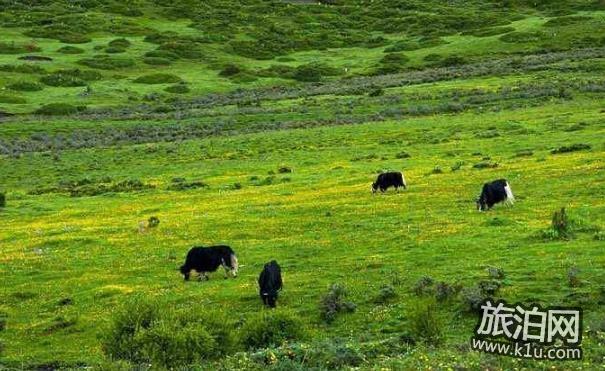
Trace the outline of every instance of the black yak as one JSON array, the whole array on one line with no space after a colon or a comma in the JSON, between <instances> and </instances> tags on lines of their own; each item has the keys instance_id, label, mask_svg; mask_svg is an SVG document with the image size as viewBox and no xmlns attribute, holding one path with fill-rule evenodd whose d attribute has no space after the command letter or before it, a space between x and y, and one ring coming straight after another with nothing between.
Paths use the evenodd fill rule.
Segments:
<instances>
[{"instance_id":1,"label":"black yak","mask_svg":"<svg viewBox=\"0 0 605 371\"><path fill-rule=\"evenodd\" d=\"M483 186L481 194L476 202L478 210L485 211L490 209L497 203L505 201L509 204L514 204L514 197L510 185L506 179L499 179L492 182L486 183Z\"/></svg>"},{"instance_id":2,"label":"black yak","mask_svg":"<svg viewBox=\"0 0 605 371\"><path fill-rule=\"evenodd\" d=\"M234 277L237 277L238 265L238 261L234 252L229 246L219 245L220 246L200 247L195 247L191 248L187 255L185 264L180 267L180 271L184 276L184 280L189 280L191 270L194 270L200 274L200 279L204 278L209 279L206 273L216 271L219 266L223 266L225 270L225 279L229 273Z\"/></svg>"},{"instance_id":3,"label":"black yak","mask_svg":"<svg viewBox=\"0 0 605 371\"><path fill-rule=\"evenodd\" d=\"M276 301L278 297L278 292L282 289L283 285L280 267L276 261L272 259L272 261L264 265L264 268L258 279L261 299L266 306L273 308L276 306Z\"/></svg>"},{"instance_id":4,"label":"black yak","mask_svg":"<svg viewBox=\"0 0 605 371\"><path fill-rule=\"evenodd\" d=\"M400 172L386 172L378 175L376 181L372 185L372 192L374 193L378 190L385 192L388 188L393 187L397 190L402 186L405 190L407 187L403 174Z\"/></svg>"}]
</instances>

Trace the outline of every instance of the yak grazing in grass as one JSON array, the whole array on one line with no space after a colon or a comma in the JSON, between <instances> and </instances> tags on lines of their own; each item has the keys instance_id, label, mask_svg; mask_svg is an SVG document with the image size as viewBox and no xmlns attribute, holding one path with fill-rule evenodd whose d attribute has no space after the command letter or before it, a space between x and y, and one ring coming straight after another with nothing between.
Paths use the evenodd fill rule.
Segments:
<instances>
[{"instance_id":1,"label":"yak grazing in grass","mask_svg":"<svg viewBox=\"0 0 605 371\"><path fill-rule=\"evenodd\" d=\"M283 285L281 274L281 268L275 260L272 261L264 265L264 268L259 277L258 282L260 290L260 295L261 299L266 306L273 308L276 306L276 301L278 297L278 292L282 289Z\"/></svg>"},{"instance_id":2,"label":"yak grazing in grass","mask_svg":"<svg viewBox=\"0 0 605 371\"><path fill-rule=\"evenodd\" d=\"M386 172L378 175L377 179L372 185L372 192L374 193L378 190L385 192L388 188L393 187L397 190L402 186L405 190L407 187L404 176L401 172Z\"/></svg>"},{"instance_id":3,"label":"yak grazing in grass","mask_svg":"<svg viewBox=\"0 0 605 371\"><path fill-rule=\"evenodd\" d=\"M483 185L482 191L476 203L477 205L477 210L484 211L491 209L497 203L504 201L512 205L514 202L514 197L510 185L506 179L499 179Z\"/></svg>"},{"instance_id":4,"label":"yak grazing in grass","mask_svg":"<svg viewBox=\"0 0 605 371\"><path fill-rule=\"evenodd\" d=\"M237 276L238 266L238 260L233 250L229 246L221 245L217 246L203 247L195 247L191 248L187 255L185 264L180 267L180 271L184 276L184 280L189 280L191 271L194 270L199 273L201 279L209 279L207 272L215 272L220 265L225 269L225 279L229 274L235 277Z\"/></svg>"}]
</instances>

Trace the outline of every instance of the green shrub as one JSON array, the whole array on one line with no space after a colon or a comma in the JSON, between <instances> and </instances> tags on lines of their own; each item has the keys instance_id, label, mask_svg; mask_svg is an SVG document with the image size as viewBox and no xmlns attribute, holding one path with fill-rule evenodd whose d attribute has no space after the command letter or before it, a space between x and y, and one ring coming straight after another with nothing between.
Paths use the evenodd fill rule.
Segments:
<instances>
[{"instance_id":1,"label":"green shrub","mask_svg":"<svg viewBox=\"0 0 605 371\"><path fill-rule=\"evenodd\" d=\"M377 295L372 301L378 304L385 304L394 299L397 297L397 294L394 287L391 285L382 285Z\"/></svg>"},{"instance_id":2,"label":"green shrub","mask_svg":"<svg viewBox=\"0 0 605 371\"><path fill-rule=\"evenodd\" d=\"M181 94L188 93L190 92L190 88L185 84L182 83L178 84L172 85L164 89L167 92L177 94Z\"/></svg>"},{"instance_id":3,"label":"green shrub","mask_svg":"<svg viewBox=\"0 0 605 371\"><path fill-rule=\"evenodd\" d=\"M139 77L134 80L135 83L148 84L156 84L177 83L182 82L181 78L177 76L172 74L162 73L158 73L156 74L145 75Z\"/></svg>"},{"instance_id":4,"label":"green shrub","mask_svg":"<svg viewBox=\"0 0 605 371\"><path fill-rule=\"evenodd\" d=\"M19 81L21 82L16 82L9 85L7 87L12 90L19 91L26 91L28 92L39 91L43 89L43 86L37 83L24 81Z\"/></svg>"},{"instance_id":5,"label":"green shrub","mask_svg":"<svg viewBox=\"0 0 605 371\"><path fill-rule=\"evenodd\" d=\"M328 293L321 299L320 306L320 314L323 320L329 323L333 322L338 314L341 313L353 312L356 308L355 304L346 300L347 292L344 286L337 284L332 284L329 289Z\"/></svg>"},{"instance_id":6,"label":"green shrub","mask_svg":"<svg viewBox=\"0 0 605 371\"><path fill-rule=\"evenodd\" d=\"M143 331L152 327L154 323L160 319L161 310L158 305L141 297L137 297L126 303L117 313L112 316L110 328L102 335L101 348L105 354L115 359L121 359L136 362L141 362L145 360L138 335Z\"/></svg>"},{"instance_id":7,"label":"green shrub","mask_svg":"<svg viewBox=\"0 0 605 371\"><path fill-rule=\"evenodd\" d=\"M16 96L4 95L0 95L0 103L9 104L26 104L27 102L26 98Z\"/></svg>"},{"instance_id":8,"label":"green shrub","mask_svg":"<svg viewBox=\"0 0 605 371\"><path fill-rule=\"evenodd\" d=\"M105 52L109 54L116 54L123 53L127 50L125 48L119 47L114 47L110 46L110 47L105 48Z\"/></svg>"},{"instance_id":9,"label":"green shrub","mask_svg":"<svg viewBox=\"0 0 605 371\"><path fill-rule=\"evenodd\" d=\"M206 359L213 357L218 346L216 342L203 325L197 323L179 327L167 321L160 321L148 329L141 331L137 334L136 341L141 346L141 350L144 360L168 369L175 367L184 366Z\"/></svg>"},{"instance_id":10,"label":"green shrub","mask_svg":"<svg viewBox=\"0 0 605 371\"><path fill-rule=\"evenodd\" d=\"M178 60L180 57L176 54L172 52L165 50L156 50L145 53L144 57L155 58L160 58L172 60Z\"/></svg>"},{"instance_id":11,"label":"green shrub","mask_svg":"<svg viewBox=\"0 0 605 371\"><path fill-rule=\"evenodd\" d=\"M108 44L109 47L113 47L125 49L131 46L131 42L127 39L123 38L119 38L111 41Z\"/></svg>"},{"instance_id":12,"label":"green shrub","mask_svg":"<svg viewBox=\"0 0 605 371\"><path fill-rule=\"evenodd\" d=\"M31 52L38 52L42 50L36 45L32 43L28 44L17 44L14 42L0 42L0 54L21 54Z\"/></svg>"},{"instance_id":13,"label":"green shrub","mask_svg":"<svg viewBox=\"0 0 605 371\"><path fill-rule=\"evenodd\" d=\"M581 143L577 143L569 146L562 146L554 149L549 152L552 154L557 154L573 152L586 150L590 150L591 146L587 144Z\"/></svg>"},{"instance_id":14,"label":"green shrub","mask_svg":"<svg viewBox=\"0 0 605 371\"><path fill-rule=\"evenodd\" d=\"M85 66L98 69L111 70L127 68L134 66L135 64L134 60L127 58L116 58L103 55L98 55L93 58L87 58L79 60L77 63Z\"/></svg>"},{"instance_id":15,"label":"green shrub","mask_svg":"<svg viewBox=\"0 0 605 371\"><path fill-rule=\"evenodd\" d=\"M51 103L42 106L34 112L40 115L68 115L73 114L84 111L86 108L83 106L75 106L70 104L64 103Z\"/></svg>"},{"instance_id":16,"label":"green shrub","mask_svg":"<svg viewBox=\"0 0 605 371\"><path fill-rule=\"evenodd\" d=\"M109 329L103 334L101 342L103 353L114 359L124 360L136 363L150 363L163 368L181 367L204 360L218 357L229 353L234 350L235 341L232 322L222 314L209 312L204 308L195 307L180 311L174 311L160 305L148 299L138 297L128 302L113 315Z\"/></svg>"},{"instance_id":17,"label":"green shrub","mask_svg":"<svg viewBox=\"0 0 605 371\"><path fill-rule=\"evenodd\" d=\"M161 50L170 52L175 54L184 59L200 59L204 56L199 47L197 43L185 41L170 41L160 45L159 48Z\"/></svg>"},{"instance_id":18,"label":"green shrub","mask_svg":"<svg viewBox=\"0 0 605 371\"><path fill-rule=\"evenodd\" d=\"M299 340L305 336L305 330L301 321L293 315L279 310L271 310L249 318L244 325L241 330L240 340L243 346L248 349L254 349L280 345L286 341Z\"/></svg>"},{"instance_id":19,"label":"green shrub","mask_svg":"<svg viewBox=\"0 0 605 371\"><path fill-rule=\"evenodd\" d=\"M239 68L239 67L233 64L228 64L219 72L219 76L226 77L227 77L233 76L243 71Z\"/></svg>"},{"instance_id":20,"label":"green shrub","mask_svg":"<svg viewBox=\"0 0 605 371\"><path fill-rule=\"evenodd\" d=\"M306 82L316 82L321 80L325 76L333 76L337 75L341 72L337 69L321 63L308 63L310 64L301 65L296 68L292 76L295 80Z\"/></svg>"},{"instance_id":21,"label":"green shrub","mask_svg":"<svg viewBox=\"0 0 605 371\"><path fill-rule=\"evenodd\" d=\"M0 208L5 208L6 206L6 196L4 192L0 192Z\"/></svg>"},{"instance_id":22,"label":"green shrub","mask_svg":"<svg viewBox=\"0 0 605 371\"><path fill-rule=\"evenodd\" d=\"M172 60L170 59L158 57L146 57L143 59L143 63L150 65L169 66L172 62Z\"/></svg>"},{"instance_id":23,"label":"green shrub","mask_svg":"<svg viewBox=\"0 0 605 371\"><path fill-rule=\"evenodd\" d=\"M413 338L417 341L421 341L430 346L438 346L442 344L444 340L443 325L435 313L435 304L430 301L418 303L412 310L409 317L410 329Z\"/></svg>"},{"instance_id":24,"label":"green shrub","mask_svg":"<svg viewBox=\"0 0 605 371\"><path fill-rule=\"evenodd\" d=\"M84 49L73 46L67 45L69 46L64 46L58 49L57 52L64 54L81 54L85 52L85 50Z\"/></svg>"},{"instance_id":25,"label":"green shrub","mask_svg":"<svg viewBox=\"0 0 605 371\"><path fill-rule=\"evenodd\" d=\"M0 66L0 71L19 73L28 74L41 74L46 72L45 69L37 65L31 64L27 64L13 65L5 64Z\"/></svg>"},{"instance_id":26,"label":"green shrub","mask_svg":"<svg viewBox=\"0 0 605 371\"><path fill-rule=\"evenodd\" d=\"M40 78L40 82L46 85L58 87L70 87L87 86L89 81L96 81L101 79L102 75L96 71L76 69L69 70L60 70Z\"/></svg>"}]
</instances>

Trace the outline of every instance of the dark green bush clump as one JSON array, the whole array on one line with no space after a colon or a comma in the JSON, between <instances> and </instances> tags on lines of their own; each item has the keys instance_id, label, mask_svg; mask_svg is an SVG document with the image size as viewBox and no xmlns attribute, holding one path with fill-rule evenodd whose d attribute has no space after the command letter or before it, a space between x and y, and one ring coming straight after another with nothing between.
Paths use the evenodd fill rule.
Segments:
<instances>
[{"instance_id":1,"label":"dark green bush clump","mask_svg":"<svg viewBox=\"0 0 605 371\"><path fill-rule=\"evenodd\" d=\"M39 91L43 89L43 86L37 83L24 81L20 81L22 82L16 82L9 85L7 87L12 90L19 91L26 91L28 92Z\"/></svg>"},{"instance_id":2,"label":"dark green bush clump","mask_svg":"<svg viewBox=\"0 0 605 371\"><path fill-rule=\"evenodd\" d=\"M233 325L228 319L217 313L210 313L205 309L198 308L194 311L172 311L146 299L137 298L127 304L113 316L111 326L102 338L102 351L111 358L124 360L135 363L150 363L163 368L180 367L206 360L216 358L234 350L235 340L232 329Z\"/></svg>"},{"instance_id":3,"label":"dark green bush clump","mask_svg":"<svg viewBox=\"0 0 605 371\"><path fill-rule=\"evenodd\" d=\"M131 67L135 65L134 60L127 58L115 58L103 55L98 55L93 58L88 58L79 60L78 63L85 66L98 69L109 70L122 69Z\"/></svg>"},{"instance_id":4,"label":"dark green bush clump","mask_svg":"<svg viewBox=\"0 0 605 371\"><path fill-rule=\"evenodd\" d=\"M41 77L40 80L43 84L51 86L72 87L87 86L89 81L96 81L101 79L102 75L96 71L76 69L72 69L70 70L60 70L48 75Z\"/></svg>"},{"instance_id":5,"label":"dark green bush clump","mask_svg":"<svg viewBox=\"0 0 605 371\"><path fill-rule=\"evenodd\" d=\"M483 161L473 165L473 168L477 169L496 168L500 165L496 162Z\"/></svg>"},{"instance_id":6,"label":"dark green bush clump","mask_svg":"<svg viewBox=\"0 0 605 371\"><path fill-rule=\"evenodd\" d=\"M85 52L85 50L84 49L73 46L67 45L69 46L65 46L58 49L57 52L64 54L81 54Z\"/></svg>"},{"instance_id":7,"label":"dark green bush clump","mask_svg":"<svg viewBox=\"0 0 605 371\"><path fill-rule=\"evenodd\" d=\"M0 42L0 54L19 54L33 52L38 52L42 50L36 45L32 43L28 44L17 44L14 42Z\"/></svg>"},{"instance_id":8,"label":"dark green bush clump","mask_svg":"<svg viewBox=\"0 0 605 371\"><path fill-rule=\"evenodd\" d=\"M410 329L413 339L419 340L430 346L438 346L442 344L444 340L443 325L435 313L435 307L434 303L429 301L425 303L420 303L410 312Z\"/></svg>"},{"instance_id":9,"label":"dark green bush clump","mask_svg":"<svg viewBox=\"0 0 605 371\"><path fill-rule=\"evenodd\" d=\"M52 103L44 105L35 111L36 114L45 115L68 115L73 114L84 111L87 108L84 106L75 106L70 104L64 103Z\"/></svg>"},{"instance_id":10,"label":"dark green bush clump","mask_svg":"<svg viewBox=\"0 0 605 371\"><path fill-rule=\"evenodd\" d=\"M39 66L31 64L27 64L13 65L3 64L5 65L0 65L0 71L19 73L28 74L41 74L46 72L45 69Z\"/></svg>"},{"instance_id":11,"label":"dark green bush clump","mask_svg":"<svg viewBox=\"0 0 605 371\"><path fill-rule=\"evenodd\" d=\"M0 192L0 208L2 208L6 207L6 196L4 192Z\"/></svg>"},{"instance_id":12,"label":"dark green bush clump","mask_svg":"<svg viewBox=\"0 0 605 371\"><path fill-rule=\"evenodd\" d=\"M156 216L152 216L148 219L147 226L150 228L156 228L160 223L160 222L159 218L155 217Z\"/></svg>"},{"instance_id":13,"label":"dark green bush clump","mask_svg":"<svg viewBox=\"0 0 605 371\"><path fill-rule=\"evenodd\" d=\"M347 292L344 286L337 284L332 284L329 289L328 293L323 297L320 303L320 312L322 319L328 323L330 323L334 321L339 313L355 312L356 305L350 301L346 301Z\"/></svg>"},{"instance_id":14,"label":"dark green bush clump","mask_svg":"<svg viewBox=\"0 0 605 371\"><path fill-rule=\"evenodd\" d=\"M537 31L531 32L511 32L503 35L498 38L502 41L510 43L526 43L537 42L541 40L544 36L543 32Z\"/></svg>"},{"instance_id":15,"label":"dark green bush clump","mask_svg":"<svg viewBox=\"0 0 605 371\"><path fill-rule=\"evenodd\" d=\"M578 144L573 144L569 146L564 146L551 150L551 154L557 154L566 153L585 150L590 150L591 146L587 144L581 143L576 143Z\"/></svg>"},{"instance_id":16,"label":"dark green bush clump","mask_svg":"<svg viewBox=\"0 0 605 371\"><path fill-rule=\"evenodd\" d=\"M228 64L219 72L219 76L226 77L230 77L238 74L243 71L237 66L233 64Z\"/></svg>"},{"instance_id":17,"label":"dark green bush clump","mask_svg":"<svg viewBox=\"0 0 605 371\"><path fill-rule=\"evenodd\" d=\"M178 191L194 189L201 188L207 188L208 186L207 184L201 181L185 182L187 181L183 178L176 178L172 179L172 184L166 189L171 190Z\"/></svg>"},{"instance_id":18,"label":"dark green bush clump","mask_svg":"<svg viewBox=\"0 0 605 371\"><path fill-rule=\"evenodd\" d=\"M109 47L113 47L118 48L125 49L131 46L131 42L127 39L123 38L120 38L110 41L108 44Z\"/></svg>"},{"instance_id":19,"label":"dark green bush clump","mask_svg":"<svg viewBox=\"0 0 605 371\"><path fill-rule=\"evenodd\" d=\"M292 75L293 79L304 82L315 82L320 81L323 77L328 76L335 76L341 73L338 69L321 63L311 63L296 67Z\"/></svg>"},{"instance_id":20,"label":"dark green bush clump","mask_svg":"<svg viewBox=\"0 0 605 371\"><path fill-rule=\"evenodd\" d=\"M186 84L182 83L181 83L179 84L172 85L164 89L164 91L171 93L178 94L182 94L189 93L190 89Z\"/></svg>"},{"instance_id":21,"label":"dark green bush clump","mask_svg":"<svg viewBox=\"0 0 605 371\"><path fill-rule=\"evenodd\" d=\"M173 83L177 83L182 82L182 79L176 75L163 73L159 73L157 74L153 74L141 76L134 80L135 83L150 84L158 84Z\"/></svg>"},{"instance_id":22,"label":"dark green bush clump","mask_svg":"<svg viewBox=\"0 0 605 371\"><path fill-rule=\"evenodd\" d=\"M0 103L11 104L26 104L27 100L24 98L16 96L0 95Z\"/></svg>"},{"instance_id":23,"label":"dark green bush clump","mask_svg":"<svg viewBox=\"0 0 605 371\"><path fill-rule=\"evenodd\" d=\"M286 341L299 340L303 338L306 332L302 323L298 318L293 315L286 312L273 310L274 311L264 312L257 316L248 319L243 328L242 326L240 339L244 347L248 349L253 349L264 348L272 346L278 346Z\"/></svg>"},{"instance_id":24,"label":"dark green bush clump","mask_svg":"<svg viewBox=\"0 0 605 371\"><path fill-rule=\"evenodd\" d=\"M143 59L143 63L150 65L155 65L166 66L171 64L172 60L167 58L155 57L146 57Z\"/></svg>"}]
</instances>

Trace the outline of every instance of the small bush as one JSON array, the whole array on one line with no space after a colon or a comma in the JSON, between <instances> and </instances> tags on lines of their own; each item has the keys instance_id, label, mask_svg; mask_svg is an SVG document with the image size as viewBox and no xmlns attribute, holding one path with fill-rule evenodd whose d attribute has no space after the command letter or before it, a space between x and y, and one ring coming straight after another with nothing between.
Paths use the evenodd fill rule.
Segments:
<instances>
[{"instance_id":1,"label":"small bush","mask_svg":"<svg viewBox=\"0 0 605 371\"><path fill-rule=\"evenodd\" d=\"M70 46L64 46L58 49L57 52L64 54L81 54L85 52L85 50L84 49L69 45Z\"/></svg>"},{"instance_id":2,"label":"small bush","mask_svg":"<svg viewBox=\"0 0 605 371\"><path fill-rule=\"evenodd\" d=\"M472 286L474 287L470 287L462 289L460 294L461 300L464 306L465 310L472 312L478 313L481 309L481 305L488 296L484 294L480 288L476 286Z\"/></svg>"},{"instance_id":3,"label":"small bush","mask_svg":"<svg viewBox=\"0 0 605 371\"><path fill-rule=\"evenodd\" d=\"M230 77L238 74L243 71L237 66L233 64L229 64L223 68L219 73L219 76L226 77Z\"/></svg>"},{"instance_id":4,"label":"small bush","mask_svg":"<svg viewBox=\"0 0 605 371\"><path fill-rule=\"evenodd\" d=\"M99 80L103 77L101 74L93 70L77 69L69 69L67 70L60 70L48 75L41 77L39 81L46 85L58 87L74 87L87 86L89 82Z\"/></svg>"},{"instance_id":5,"label":"small bush","mask_svg":"<svg viewBox=\"0 0 605 371\"><path fill-rule=\"evenodd\" d=\"M101 342L102 349L105 354L113 359L124 360L136 363L151 363L164 368L170 368L184 366L204 360L218 357L234 350L234 340L231 321L221 314L209 312L201 308L190 308L185 311L171 311L148 299L137 297L124 305L113 317L109 329L103 334Z\"/></svg>"},{"instance_id":6,"label":"small bush","mask_svg":"<svg viewBox=\"0 0 605 371\"><path fill-rule=\"evenodd\" d=\"M289 167L283 166L278 169L278 173L282 174L285 173L291 173L292 171L293 170Z\"/></svg>"},{"instance_id":7,"label":"small bush","mask_svg":"<svg viewBox=\"0 0 605 371\"><path fill-rule=\"evenodd\" d=\"M21 82L16 82L9 85L7 87L12 90L19 91L24 91L28 92L39 91L43 89L43 86L37 83L24 81L19 81Z\"/></svg>"},{"instance_id":8,"label":"small bush","mask_svg":"<svg viewBox=\"0 0 605 371\"><path fill-rule=\"evenodd\" d=\"M385 304L397 297L397 294L394 287L391 285L383 285L380 289L377 296L375 297L373 301L378 304Z\"/></svg>"},{"instance_id":9,"label":"small bush","mask_svg":"<svg viewBox=\"0 0 605 371\"><path fill-rule=\"evenodd\" d=\"M504 279L505 277L505 273L503 269L502 268L494 267L488 267L487 269L489 277L493 279Z\"/></svg>"},{"instance_id":10,"label":"small bush","mask_svg":"<svg viewBox=\"0 0 605 371\"><path fill-rule=\"evenodd\" d=\"M84 111L87 108L83 106L74 106L70 104L64 103L51 103L43 106L36 110L35 113L41 115L68 115L73 114Z\"/></svg>"},{"instance_id":11,"label":"small bush","mask_svg":"<svg viewBox=\"0 0 605 371\"><path fill-rule=\"evenodd\" d=\"M529 157L533 156L533 151L531 150L522 150L515 153L515 157Z\"/></svg>"},{"instance_id":12,"label":"small bush","mask_svg":"<svg viewBox=\"0 0 605 371\"><path fill-rule=\"evenodd\" d=\"M108 46L112 47L125 49L131 46L131 42L127 39L123 38L119 38L113 40L108 43Z\"/></svg>"},{"instance_id":13,"label":"small bush","mask_svg":"<svg viewBox=\"0 0 605 371\"><path fill-rule=\"evenodd\" d=\"M571 287L577 287L581 286L581 281L579 277L579 273L580 273L579 269L574 266L569 269L567 274L568 284Z\"/></svg>"},{"instance_id":14,"label":"small bush","mask_svg":"<svg viewBox=\"0 0 605 371\"><path fill-rule=\"evenodd\" d=\"M451 298L458 292L458 288L451 285L445 282L438 282L435 286L435 296L436 300L440 302L445 301Z\"/></svg>"},{"instance_id":15,"label":"small bush","mask_svg":"<svg viewBox=\"0 0 605 371\"><path fill-rule=\"evenodd\" d=\"M45 69L37 65L29 64L22 64L16 65L8 64L0 65L0 71L19 73L28 74L41 74L46 72Z\"/></svg>"},{"instance_id":16,"label":"small bush","mask_svg":"<svg viewBox=\"0 0 605 371\"><path fill-rule=\"evenodd\" d=\"M451 171L456 171L460 170L464 163L463 161L458 161L453 165L451 167Z\"/></svg>"},{"instance_id":17,"label":"small bush","mask_svg":"<svg viewBox=\"0 0 605 371\"><path fill-rule=\"evenodd\" d=\"M565 146L559 147L550 151L551 154L557 154L566 153L585 150L590 150L591 146L587 144L581 143L576 143L578 144L573 144L569 146Z\"/></svg>"},{"instance_id":18,"label":"small bush","mask_svg":"<svg viewBox=\"0 0 605 371\"><path fill-rule=\"evenodd\" d=\"M473 165L473 168L478 169L496 168L500 165L497 162L483 161Z\"/></svg>"},{"instance_id":19,"label":"small bush","mask_svg":"<svg viewBox=\"0 0 605 371\"><path fill-rule=\"evenodd\" d=\"M201 181L196 181L188 182L183 178L174 178L171 185L166 188L169 190L180 191L201 188L205 188L209 186L205 183Z\"/></svg>"},{"instance_id":20,"label":"small bush","mask_svg":"<svg viewBox=\"0 0 605 371\"><path fill-rule=\"evenodd\" d=\"M6 196L4 192L0 192L0 208L5 208L6 206Z\"/></svg>"},{"instance_id":21,"label":"small bush","mask_svg":"<svg viewBox=\"0 0 605 371\"><path fill-rule=\"evenodd\" d=\"M400 152L395 155L395 158L400 159L409 158L412 156L409 153L405 152Z\"/></svg>"},{"instance_id":22,"label":"small bush","mask_svg":"<svg viewBox=\"0 0 605 371\"><path fill-rule=\"evenodd\" d=\"M150 228L156 228L160 223L160 222L159 218L155 217L156 216L152 216L148 219L147 226Z\"/></svg>"},{"instance_id":23,"label":"small bush","mask_svg":"<svg viewBox=\"0 0 605 371\"><path fill-rule=\"evenodd\" d=\"M190 93L190 88L185 84L182 83L178 84L172 85L164 89L164 91L175 94L181 94Z\"/></svg>"},{"instance_id":24,"label":"small bush","mask_svg":"<svg viewBox=\"0 0 605 371\"><path fill-rule=\"evenodd\" d=\"M282 345L285 341L298 340L302 339L305 335L305 330L301 321L293 315L279 310L266 311L256 316L249 318L241 329L240 336L240 340L243 346L248 349L256 349Z\"/></svg>"},{"instance_id":25,"label":"small bush","mask_svg":"<svg viewBox=\"0 0 605 371\"><path fill-rule=\"evenodd\" d=\"M422 276L416 283L413 289L414 293L419 296L421 296L432 292L432 287L434 283L434 281L431 277L427 276Z\"/></svg>"},{"instance_id":26,"label":"small bush","mask_svg":"<svg viewBox=\"0 0 605 371\"><path fill-rule=\"evenodd\" d=\"M156 84L177 83L182 82L182 79L176 75L163 73L159 73L155 74L146 75L138 77L134 81L135 83L148 84Z\"/></svg>"},{"instance_id":27,"label":"small bush","mask_svg":"<svg viewBox=\"0 0 605 371\"><path fill-rule=\"evenodd\" d=\"M444 340L443 325L435 313L435 306L433 302L429 301L430 302L422 302L412 309L409 319L410 323L410 330L413 338L421 341L427 345L436 347L442 344Z\"/></svg>"},{"instance_id":28,"label":"small bush","mask_svg":"<svg viewBox=\"0 0 605 371\"><path fill-rule=\"evenodd\" d=\"M355 311L356 306L353 302L346 301L347 292L344 286L337 284L332 284L329 289L328 293L321 299L320 306L320 312L322 319L328 323L332 323L336 318L339 313L346 313Z\"/></svg>"},{"instance_id":29,"label":"small bush","mask_svg":"<svg viewBox=\"0 0 605 371\"><path fill-rule=\"evenodd\" d=\"M382 88L378 88L369 92L368 95L370 97L376 97L384 95L384 90Z\"/></svg>"},{"instance_id":30,"label":"small bush","mask_svg":"<svg viewBox=\"0 0 605 371\"><path fill-rule=\"evenodd\" d=\"M79 60L77 63L91 68L107 70L123 69L126 68L133 67L135 64L134 60L127 58L120 58L112 57L104 55L98 55L93 58L87 58Z\"/></svg>"},{"instance_id":31,"label":"small bush","mask_svg":"<svg viewBox=\"0 0 605 371\"><path fill-rule=\"evenodd\" d=\"M155 57L146 57L143 59L143 63L150 65L167 66L171 64L172 60L167 58Z\"/></svg>"},{"instance_id":32,"label":"small bush","mask_svg":"<svg viewBox=\"0 0 605 371\"><path fill-rule=\"evenodd\" d=\"M0 42L0 54L19 54L31 52L37 52L41 50L39 47L34 44L17 44L14 42Z\"/></svg>"}]
</instances>

